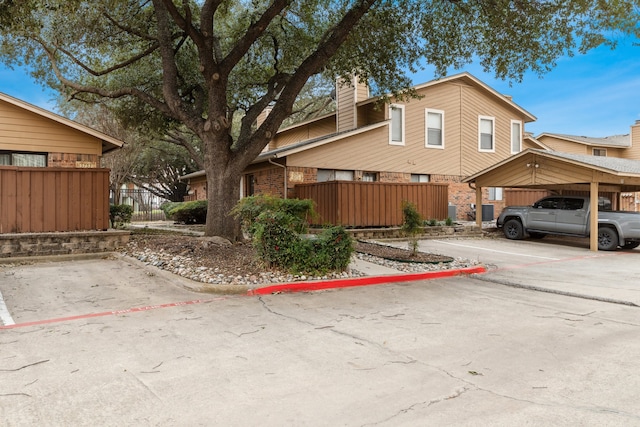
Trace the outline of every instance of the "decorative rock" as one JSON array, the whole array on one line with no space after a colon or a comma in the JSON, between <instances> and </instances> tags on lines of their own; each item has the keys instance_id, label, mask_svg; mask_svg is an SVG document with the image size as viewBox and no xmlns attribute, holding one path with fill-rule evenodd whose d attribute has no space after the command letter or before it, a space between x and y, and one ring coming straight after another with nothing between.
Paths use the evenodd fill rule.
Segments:
<instances>
[{"instance_id":1,"label":"decorative rock","mask_svg":"<svg viewBox=\"0 0 640 427\"><path fill-rule=\"evenodd\" d=\"M258 275L244 275L240 269L238 273L231 275L222 274L218 268L209 268L199 265L189 257L172 255L161 250L155 253L148 249L140 250L134 242L129 242L123 250L123 255L129 256L147 264L199 282L212 284L256 286L299 281L323 280L364 276L365 274L353 268L343 272L330 273L315 277L304 275L294 275L283 272L266 271ZM458 258L448 263L433 264L413 263L404 263L380 258L365 254L357 253L354 256L367 261L392 268L401 272L409 273L463 268L478 265L478 262Z\"/></svg>"}]
</instances>

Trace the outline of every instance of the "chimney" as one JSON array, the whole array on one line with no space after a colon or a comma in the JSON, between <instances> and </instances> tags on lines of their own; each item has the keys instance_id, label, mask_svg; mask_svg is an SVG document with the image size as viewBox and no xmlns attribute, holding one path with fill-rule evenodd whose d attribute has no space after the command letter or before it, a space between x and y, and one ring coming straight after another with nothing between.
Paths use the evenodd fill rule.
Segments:
<instances>
[{"instance_id":1,"label":"chimney","mask_svg":"<svg viewBox=\"0 0 640 427\"><path fill-rule=\"evenodd\" d=\"M348 82L344 82L341 77L336 80L337 126L337 132L345 131L354 129L358 126L357 117L357 112L356 103L365 100L369 98L369 90L367 84L359 82L357 76L353 75Z\"/></svg>"},{"instance_id":2,"label":"chimney","mask_svg":"<svg viewBox=\"0 0 640 427\"><path fill-rule=\"evenodd\" d=\"M272 110L272 108L273 107L269 106L263 110L258 116L256 120L256 127L260 127Z\"/></svg>"},{"instance_id":3,"label":"chimney","mask_svg":"<svg viewBox=\"0 0 640 427\"><path fill-rule=\"evenodd\" d=\"M640 120L636 120L634 125L631 126L631 133L630 138L632 147L638 147L640 150Z\"/></svg>"}]
</instances>

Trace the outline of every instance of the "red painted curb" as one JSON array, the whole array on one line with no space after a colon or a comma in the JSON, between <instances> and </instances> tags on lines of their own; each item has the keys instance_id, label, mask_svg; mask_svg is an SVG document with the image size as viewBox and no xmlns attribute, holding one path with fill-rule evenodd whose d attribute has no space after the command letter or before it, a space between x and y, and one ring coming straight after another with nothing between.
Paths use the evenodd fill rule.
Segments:
<instances>
[{"instance_id":1,"label":"red painted curb","mask_svg":"<svg viewBox=\"0 0 640 427\"><path fill-rule=\"evenodd\" d=\"M348 279L339 279L322 281L300 282L295 282L275 285L249 290L247 294L249 296L273 294L274 293L289 293L339 288L343 288L402 282L420 280L426 280L464 275L483 273L487 271L485 267L480 266L461 269L449 270L385 276L377 276L363 277Z\"/></svg>"}]
</instances>

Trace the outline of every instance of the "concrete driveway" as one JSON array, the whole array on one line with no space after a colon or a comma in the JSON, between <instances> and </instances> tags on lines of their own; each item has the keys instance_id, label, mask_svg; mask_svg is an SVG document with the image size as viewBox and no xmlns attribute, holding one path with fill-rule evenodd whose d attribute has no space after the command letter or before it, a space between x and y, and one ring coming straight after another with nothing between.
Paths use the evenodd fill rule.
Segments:
<instances>
[{"instance_id":1,"label":"concrete driveway","mask_svg":"<svg viewBox=\"0 0 640 427\"><path fill-rule=\"evenodd\" d=\"M534 239L514 241L498 237L493 239L429 240L420 241L420 250L422 251L461 257L480 261L488 267L488 273L478 278L490 282L542 290L560 294L577 296L640 306L640 248L634 250L609 252L600 251L596 252L589 251L587 239L548 236L541 240Z\"/></svg>"},{"instance_id":2,"label":"concrete driveway","mask_svg":"<svg viewBox=\"0 0 640 427\"><path fill-rule=\"evenodd\" d=\"M0 330L0 417L7 426L114 425L192 426L205 425L325 426L482 425L640 425L637 391L640 387L640 310L632 305L599 301L610 291L622 301L635 299L638 274L632 266L640 252L593 254L583 248L550 245L546 242L491 240L421 241L449 255L471 254L496 267L484 275L309 293L271 295L259 297L229 296L217 297L191 293L176 284L179 279L118 258L0 268L0 290L18 327ZM555 286L574 286L581 292L599 294L592 300L502 285L500 282L536 287L547 280ZM624 289L615 285L618 275L634 278Z\"/></svg>"}]
</instances>

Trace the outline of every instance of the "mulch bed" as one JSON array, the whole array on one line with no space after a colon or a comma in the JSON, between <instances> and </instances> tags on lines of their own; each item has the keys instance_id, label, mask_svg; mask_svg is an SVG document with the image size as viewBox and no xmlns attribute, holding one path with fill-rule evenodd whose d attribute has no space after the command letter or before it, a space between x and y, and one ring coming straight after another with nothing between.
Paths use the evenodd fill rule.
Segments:
<instances>
[{"instance_id":1,"label":"mulch bed","mask_svg":"<svg viewBox=\"0 0 640 427\"><path fill-rule=\"evenodd\" d=\"M398 248L369 242L357 241L355 251L383 258L402 262L425 263L436 263L449 262L453 261L453 258L446 256L420 252L414 254L408 249Z\"/></svg>"}]
</instances>

